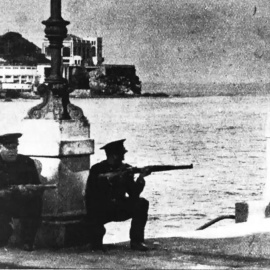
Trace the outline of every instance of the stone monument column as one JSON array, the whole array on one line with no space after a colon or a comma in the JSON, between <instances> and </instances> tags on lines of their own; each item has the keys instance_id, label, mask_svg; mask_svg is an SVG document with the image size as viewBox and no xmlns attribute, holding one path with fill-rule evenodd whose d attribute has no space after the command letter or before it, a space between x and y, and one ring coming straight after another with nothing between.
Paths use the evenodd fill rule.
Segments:
<instances>
[{"instance_id":1,"label":"stone monument column","mask_svg":"<svg viewBox=\"0 0 270 270\"><path fill-rule=\"evenodd\" d=\"M58 247L76 245L88 241L84 234L86 230L83 220L85 214L84 197L84 191L90 165L90 155L94 153L94 142L90 138L90 125L80 108L72 104L69 99L69 93L74 89L70 89L67 80L62 77L61 67L62 63L61 51L63 41L67 34L67 30L66 26L70 23L61 18L61 0L51 0L51 15L48 20L41 22L46 26L45 31L46 36L50 42L51 57L51 71L50 76L46 78L45 83L39 86L38 90L43 100L42 102L28 111L28 114L22 122L22 131L23 135L20 141L20 152L34 159L41 171L41 182L51 184L57 184L57 188L53 190L48 190L44 192L43 199L43 222L36 239L37 245L44 246L56 246Z\"/></svg>"}]
</instances>

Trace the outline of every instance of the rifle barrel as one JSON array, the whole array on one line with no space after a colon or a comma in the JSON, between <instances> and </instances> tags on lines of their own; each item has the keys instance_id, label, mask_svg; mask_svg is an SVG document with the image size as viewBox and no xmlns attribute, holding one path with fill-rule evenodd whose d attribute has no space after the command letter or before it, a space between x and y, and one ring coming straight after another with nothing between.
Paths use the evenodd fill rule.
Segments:
<instances>
[{"instance_id":1,"label":"rifle barrel","mask_svg":"<svg viewBox=\"0 0 270 270\"><path fill-rule=\"evenodd\" d=\"M143 169L148 168L149 168L151 172L158 172L163 171L176 170L191 169L193 168L193 164L189 164L191 165L153 165L140 168L135 167L133 171L135 173L140 173Z\"/></svg>"},{"instance_id":2,"label":"rifle barrel","mask_svg":"<svg viewBox=\"0 0 270 270\"><path fill-rule=\"evenodd\" d=\"M24 187L30 189L36 190L41 189L52 189L57 188L57 185L55 184L25 184L23 185L14 185L10 186L10 188L17 189L21 188L19 187Z\"/></svg>"},{"instance_id":3,"label":"rifle barrel","mask_svg":"<svg viewBox=\"0 0 270 270\"><path fill-rule=\"evenodd\" d=\"M31 188L36 189L34 188L39 189L52 189L57 188L57 185L55 184L36 184L38 185L30 184L26 184L25 186L26 188L30 188L31 190Z\"/></svg>"}]
</instances>

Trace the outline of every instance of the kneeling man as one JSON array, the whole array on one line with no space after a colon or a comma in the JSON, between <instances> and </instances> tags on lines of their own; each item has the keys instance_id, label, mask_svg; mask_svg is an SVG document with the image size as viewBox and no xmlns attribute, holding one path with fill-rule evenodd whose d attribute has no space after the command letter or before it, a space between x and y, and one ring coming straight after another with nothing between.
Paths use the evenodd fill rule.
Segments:
<instances>
[{"instance_id":1,"label":"kneeling man","mask_svg":"<svg viewBox=\"0 0 270 270\"><path fill-rule=\"evenodd\" d=\"M122 143L126 140L118 140L110 143L102 147L106 153L107 159L91 167L87 182L85 196L86 202L87 216L89 223L89 229L91 234L92 248L95 250L103 250L103 237L106 231L104 225L109 222L116 221L124 221L131 218L130 241L131 249L145 251L148 249L144 242L144 229L147 221L148 213L149 203L145 198L140 198L140 194L143 190L145 185L144 177L150 174L147 170L142 172L134 182L134 174L125 169L130 168L130 165L123 163L124 156L127 151Z\"/></svg>"},{"instance_id":2,"label":"kneeling man","mask_svg":"<svg viewBox=\"0 0 270 270\"><path fill-rule=\"evenodd\" d=\"M39 226L42 208L42 193L21 188L16 190L16 186L28 184L40 184L38 173L34 161L26 156L18 154L18 139L23 135L19 133L13 133L9 134L0 135L0 246L6 246L13 231L13 228L11 224L12 218L19 218L21 225L21 238L24 250L31 251L33 247L37 230ZM15 186L15 189L12 189L11 186Z\"/></svg>"}]
</instances>

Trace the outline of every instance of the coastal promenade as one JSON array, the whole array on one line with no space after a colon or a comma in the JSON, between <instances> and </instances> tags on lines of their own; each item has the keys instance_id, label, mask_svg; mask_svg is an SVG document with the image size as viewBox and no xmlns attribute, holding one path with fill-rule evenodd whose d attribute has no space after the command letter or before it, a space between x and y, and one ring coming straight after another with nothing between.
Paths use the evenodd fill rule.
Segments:
<instances>
[{"instance_id":1,"label":"coastal promenade","mask_svg":"<svg viewBox=\"0 0 270 270\"><path fill-rule=\"evenodd\" d=\"M250 269L268 269L270 265L270 219L261 219L256 222L248 222L236 224L221 228L211 228L201 231L186 232L174 237L164 238L157 238L147 239L146 242L151 249L147 252L132 251L129 247L129 242L105 245L108 252L92 252L88 246L74 248L56 249L38 249L30 253L13 247L0 248L0 268L19 269L36 269L40 268L47 269L133 269L231 269L235 268Z\"/></svg>"}]
</instances>

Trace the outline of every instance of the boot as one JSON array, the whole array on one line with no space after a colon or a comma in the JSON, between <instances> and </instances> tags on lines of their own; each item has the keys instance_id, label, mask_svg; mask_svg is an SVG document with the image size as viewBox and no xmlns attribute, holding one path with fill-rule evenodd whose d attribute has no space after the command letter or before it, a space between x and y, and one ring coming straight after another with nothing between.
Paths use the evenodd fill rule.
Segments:
<instances>
[{"instance_id":1,"label":"boot","mask_svg":"<svg viewBox=\"0 0 270 270\"><path fill-rule=\"evenodd\" d=\"M32 244L23 244L22 250L23 249L25 251L26 251L30 252L34 250L34 245Z\"/></svg>"},{"instance_id":2,"label":"boot","mask_svg":"<svg viewBox=\"0 0 270 270\"><path fill-rule=\"evenodd\" d=\"M131 249L134 250L143 251L147 251L148 249L147 245L145 243L141 242L139 242L131 241L130 244Z\"/></svg>"},{"instance_id":3,"label":"boot","mask_svg":"<svg viewBox=\"0 0 270 270\"><path fill-rule=\"evenodd\" d=\"M100 235L98 236L93 236L91 242L91 250L96 251L101 251L105 252L106 250L103 244L103 234L102 236Z\"/></svg>"}]
</instances>

